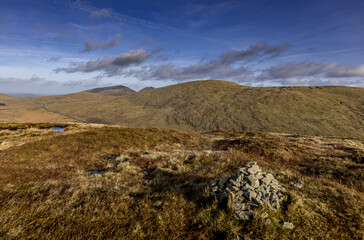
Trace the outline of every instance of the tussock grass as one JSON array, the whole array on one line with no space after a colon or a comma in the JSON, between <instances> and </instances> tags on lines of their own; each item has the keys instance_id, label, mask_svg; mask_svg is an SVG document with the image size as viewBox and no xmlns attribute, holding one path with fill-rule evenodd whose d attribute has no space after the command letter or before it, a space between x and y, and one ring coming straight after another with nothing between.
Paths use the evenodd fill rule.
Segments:
<instances>
[{"instance_id":1,"label":"tussock grass","mask_svg":"<svg viewBox=\"0 0 364 240\"><path fill-rule=\"evenodd\" d=\"M253 239L362 239L364 232L364 220L363 167L361 159L363 140L356 140L312 137L308 138L258 133L216 132L199 133L145 128L98 127L72 133L54 135L0 151L0 238L9 239L181 239L234 239L237 234L249 236ZM213 178L236 174L240 166L253 159L266 171L272 172L282 185L287 189L288 201L281 210L274 212L262 207L250 223L235 219L232 211L210 199L206 186ZM296 227L292 230L284 230L281 226L282 221L291 221ZM272 223L266 224L262 212L267 212ZM90 170L106 170L104 174L91 175ZM185 160L192 151L197 157L192 160ZM293 183L303 183L303 189L294 188Z\"/></svg>"}]
</instances>

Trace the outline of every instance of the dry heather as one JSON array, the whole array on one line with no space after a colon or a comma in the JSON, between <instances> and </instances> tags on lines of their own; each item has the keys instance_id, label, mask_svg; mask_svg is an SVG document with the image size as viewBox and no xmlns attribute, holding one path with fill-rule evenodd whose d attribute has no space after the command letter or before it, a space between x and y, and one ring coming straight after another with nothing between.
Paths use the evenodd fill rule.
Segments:
<instances>
[{"instance_id":1,"label":"dry heather","mask_svg":"<svg viewBox=\"0 0 364 240\"><path fill-rule=\"evenodd\" d=\"M234 239L237 234L249 236L253 239L364 239L364 197L363 140L324 138L315 137L307 138L285 135L256 133L216 132L200 133L153 129L109 127L83 127L81 132L47 134L42 137L0 151L0 238L7 239L96 239L100 238L121 239ZM236 174L240 167L249 161L256 161L266 171L272 173L287 190L288 199L283 208L275 212L266 209L272 222L269 226L257 215L251 223L237 220L231 210L223 208L209 197L205 187L214 178ZM283 221L292 222L295 227L292 231L280 227ZM298 182L304 184L300 190L292 185Z\"/></svg>"}]
</instances>

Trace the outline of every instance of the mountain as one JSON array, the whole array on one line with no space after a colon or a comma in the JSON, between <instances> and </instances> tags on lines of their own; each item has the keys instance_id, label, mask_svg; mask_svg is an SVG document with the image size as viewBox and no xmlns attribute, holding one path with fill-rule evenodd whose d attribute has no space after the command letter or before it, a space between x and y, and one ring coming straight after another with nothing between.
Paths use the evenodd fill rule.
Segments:
<instances>
[{"instance_id":1,"label":"mountain","mask_svg":"<svg viewBox=\"0 0 364 240\"><path fill-rule=\"evenodd\" d=\"M226 81L214 80L205 80L178 84L152 90L118 96L109 96L87 92L54 97L54 96L33 99L46 105L48 109L63 113L86 122L103 123L140 127L154 127L201 131L225 130L271 132L306 135L314 135L352 137L364 137L364 88L335 86L315 87L249 87Z\"/></svg>"},{"instance_id":2,"label":"mountain","mask_svg":"<svg viewBox=\"0 0 364 240\"><path fill-rule=\"evenodd\" d=\"M125 95L133 93L135 93L135 91L129 88L122 85L119 85L110 87L96 88L85 91L91 93L96 93L104 95L118 96Z\"/></svg>"},{"instance_id":3,"label":"mountain","mask_svg":"<svg viewBox=\"0 0 364 240\"><path fill-rule=\"evenodd\" d=\"M18 98L30 98L42 96L40 95L33 94L27 93L7 93L7 95Z\"/></svg>"},{"instance_id":4,"label":"mountain","mask_svg":"<svg viewBox=\"0 0 364 240\"><path fill-rule=\"evenodd\" d=\"M139 91L139 92L148 90L152 90L156 88L149 86L151 87L146 87L140 90Z\"/></svg>"}]
</instances>

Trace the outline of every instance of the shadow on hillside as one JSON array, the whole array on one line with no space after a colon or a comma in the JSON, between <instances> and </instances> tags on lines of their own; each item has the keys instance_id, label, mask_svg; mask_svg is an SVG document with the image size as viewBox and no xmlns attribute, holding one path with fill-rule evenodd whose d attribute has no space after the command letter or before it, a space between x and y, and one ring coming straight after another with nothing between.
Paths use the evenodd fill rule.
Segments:
<instances>
[{"instance_id":1,"label":"shadow on hillside","mask_svg":"<svg viewBox=\"0 0 364 240\"><path fill-rule=\"evenodd\" d=\"M246 145L250 143L250 141L246 139L224 139L222 140L217 140L213 142L213 144L212 149L216 151L219 150L238 149L243 149Z\"/></svg>"},{"instance_id":2,"label":"shadow on hillside","mask_svg":"<svg viewBox=\"0 0 364 240\"><path fill-rule=\"evenodd\" d=\"M158 168L145 168L145 177L150 183L151 192L156 193L165 193L174 191L183 195L187 200L195 202L197 204L205 204L209 202L210 198L205 192L206 187L211 180L211 179L192 174L180 173L174 173Z\"/></svg>"}]
</instances>

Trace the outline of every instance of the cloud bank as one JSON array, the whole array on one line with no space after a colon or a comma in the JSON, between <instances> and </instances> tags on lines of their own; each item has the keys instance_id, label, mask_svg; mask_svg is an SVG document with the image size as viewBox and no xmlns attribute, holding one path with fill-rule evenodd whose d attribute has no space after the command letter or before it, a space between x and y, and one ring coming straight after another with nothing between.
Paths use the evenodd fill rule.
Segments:
<instances>
[{"instance_id":1,"label":"cloud bank","mask_svg":"<svg viewBox=\"0 0 364 240\"><path fill-rule=\"evenodd\" d=\"M178 66L171 62L164 64L146 64L148 60L158 60L162 55L152 58L150 57L163 49L159 49L149 52L143 49L133 50L123 53L115 57L106 56L101 59L71 65L65 68L57 68L53 71L57 73L61 72L72 73L81 72L86 73L95 72L99 72L109 77L121 76L122 77L132 77L141 80L157 80L180 81L203 79L225 79L248 84L269 82L274 84L287 85L364 85L363 80L358 78L364 77L364 64L358 65L341 64L336 62L330 63L311 62L307 61L303 62L285 62L270 66L264 69L254 70L249 67L249 63L260 63L271 60L280 56L291 49L292 45L288 43L283 43L279 45L270 45L263 40L252 45L246 49L222 52L216 59L210 59L202 58L199 62L184 66ZM346 78L354 78L350 81Z\"/></svg>"},{"instance_id":2,"label":"cloud bank","mask_svg":"<svg viewBox=\"0 0 364 240\"><path fill-rule=\"evenodd\" d=\"M89 61L85 63L74 64L67 68L57 68L53 71L57 73L62 72L71 73L82 72L87 73L91 72L100 71L105 72L109 76L114 76L119 75L126 68L133 65L139 65L144 62L148 59L154 54L162 50L159 49L149 52L143 49L136 50L131 50L127 52L123 53L118 56L114 57L105 57L101 59L93 61Z\"/></svg>"},{"instance_id":3,"label":"cloud bank","mask_svg":"<svg viewBox=\"0 0 364 240\"><path fill-rule=\"evenodd\" d=\"M115 57L107 57L94 61L90 61L65 68L60 68L54 69L54 73L63 72L69 73L82 72L86 73L90 72L99 71L105 73L110 77L114 76L135 77L144 80L166 80L166 79L178 81L193 79L218 78L223 78L232 79L240 82L252 80L253 72L242 65L237 67L233 65L240 62L246 62L254 60L263 60L275 58L289 49L291 45L287 43L279 45L268 45L265 41L261 41L244 50L234 51L228 51L223 53L216 59L207 61L203 59L196 63L184 67L175 65L171 63L167 64L143 66L139 68L127 68L131 66L138 66L145 62L154 54L162 50L158 49L149 53L145 50L141 49L137 50L132 50Z\"/></svg>"}]
</instances>

